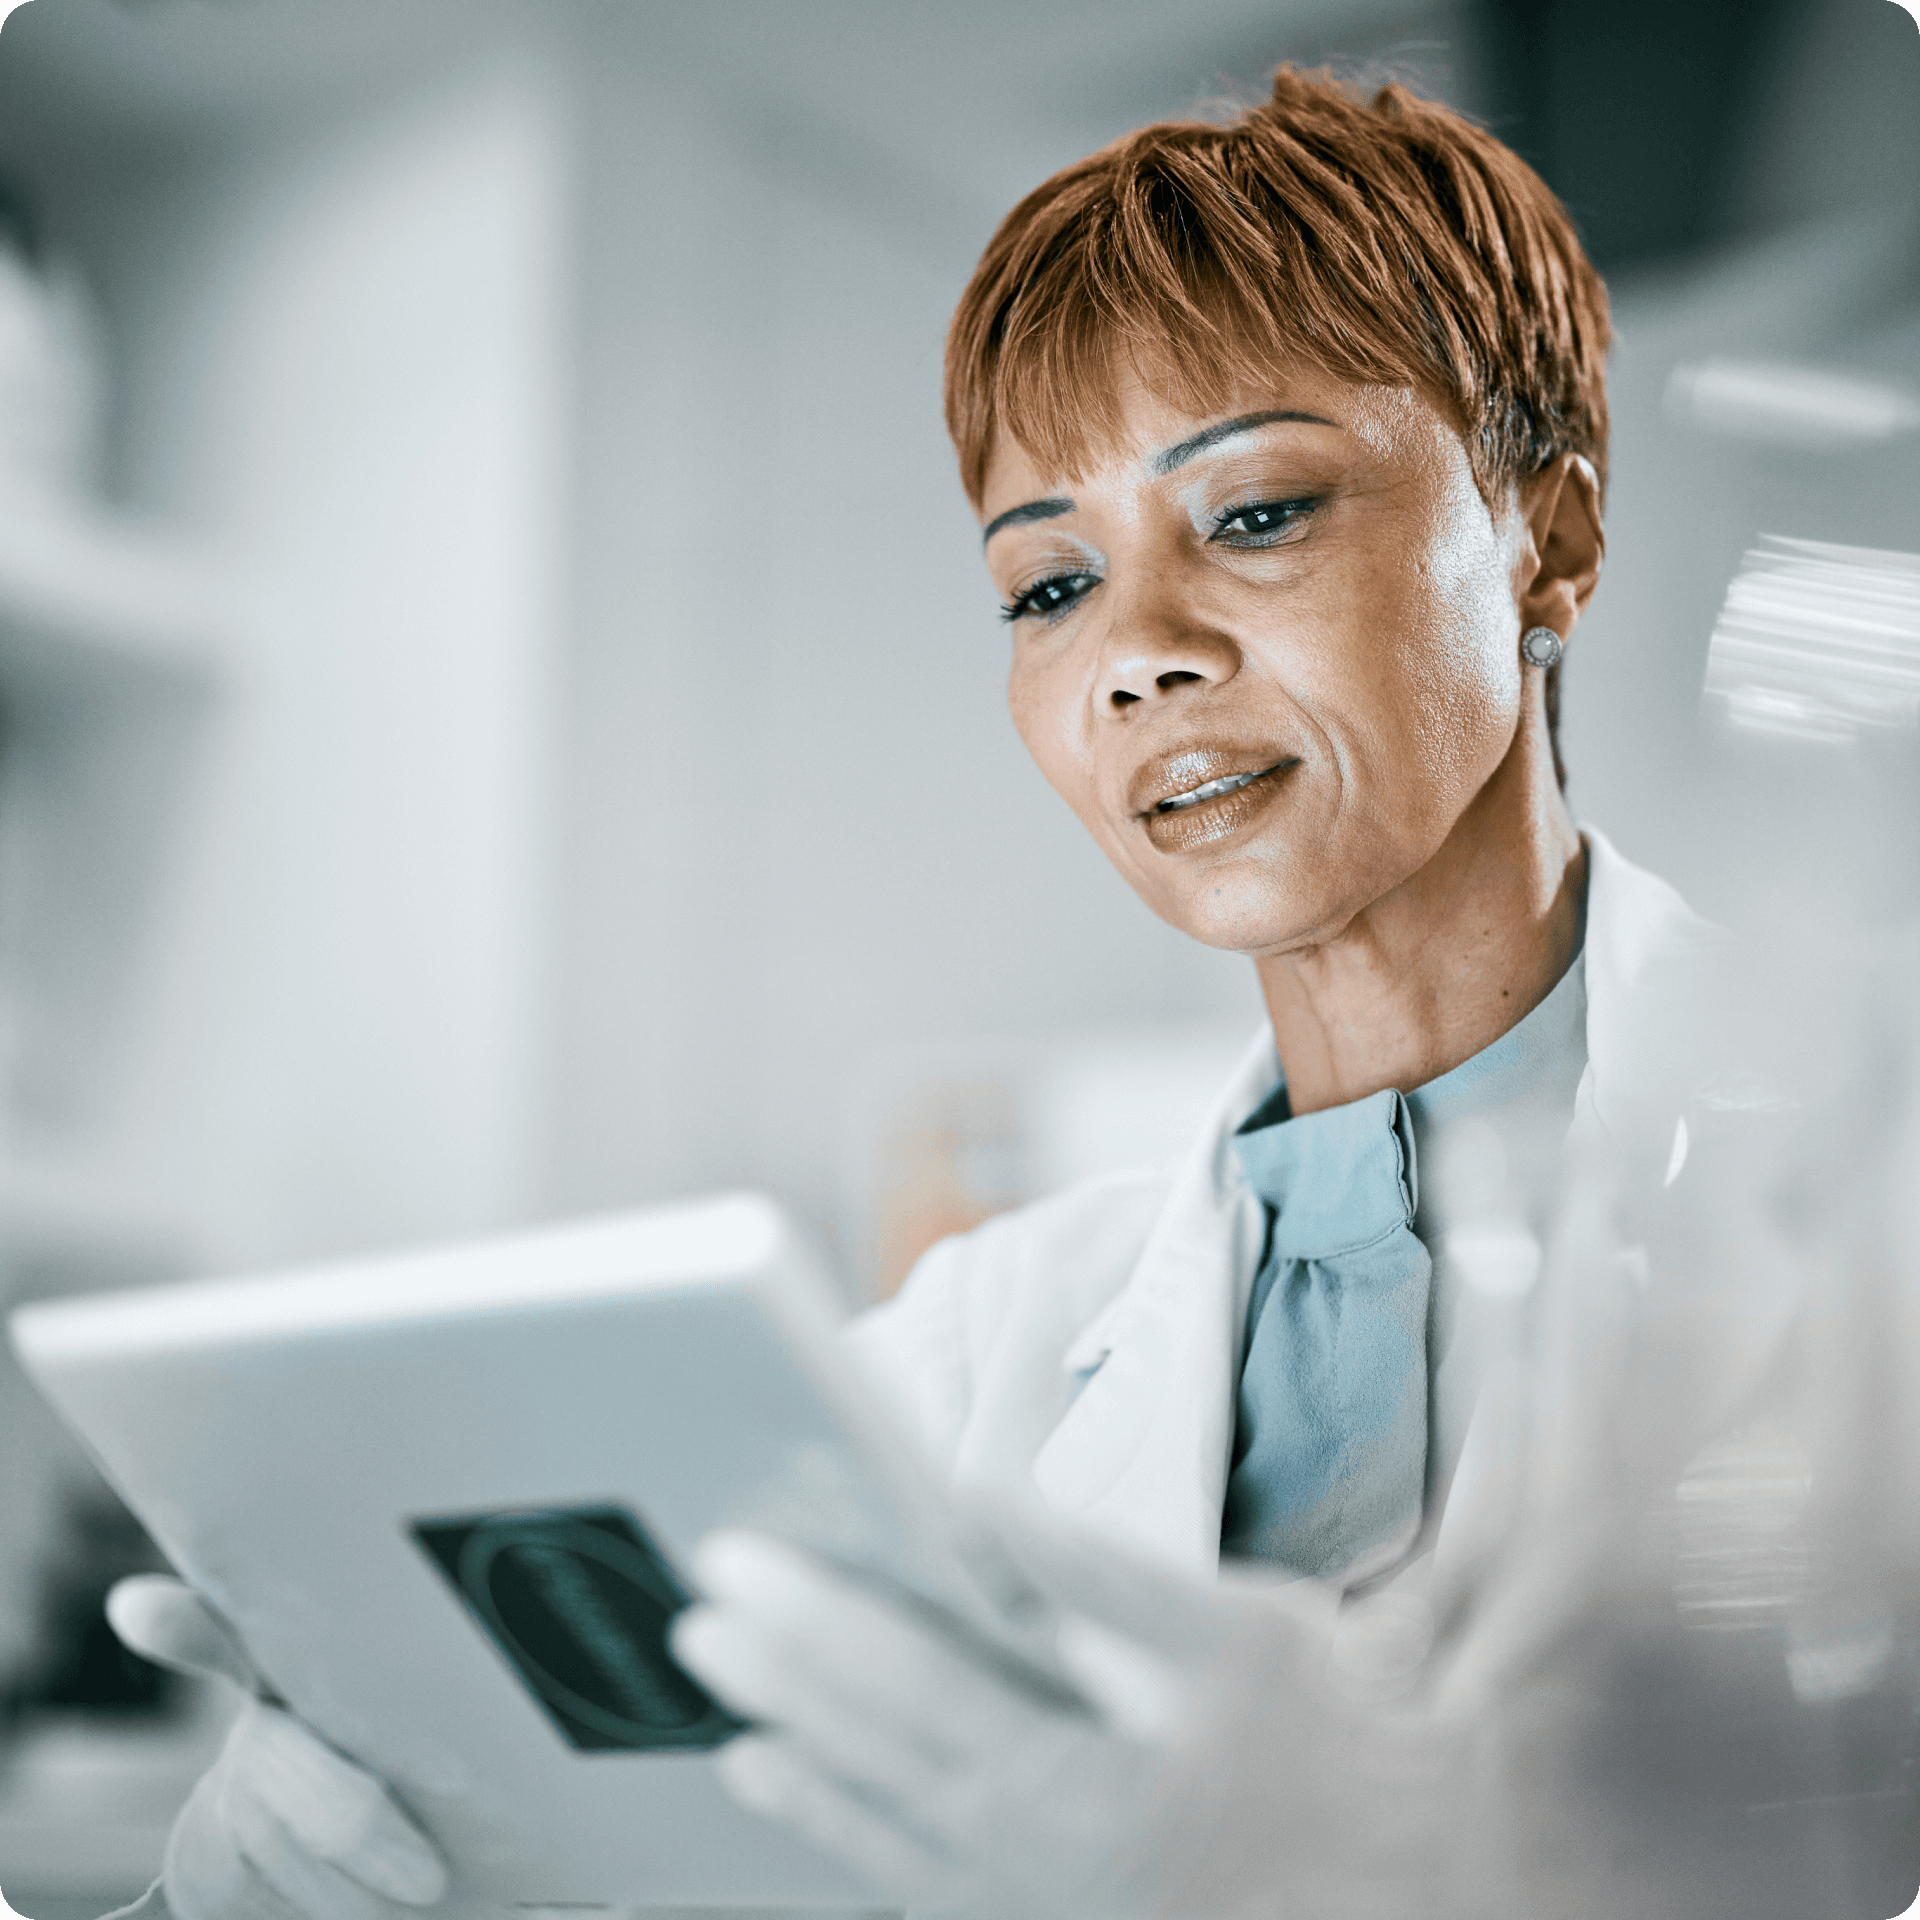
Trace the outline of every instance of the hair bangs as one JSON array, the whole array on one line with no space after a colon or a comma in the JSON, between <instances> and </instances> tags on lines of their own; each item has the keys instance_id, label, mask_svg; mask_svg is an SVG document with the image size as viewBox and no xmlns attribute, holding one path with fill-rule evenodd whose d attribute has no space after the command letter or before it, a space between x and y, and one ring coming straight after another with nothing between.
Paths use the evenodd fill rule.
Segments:
<instances>
[{"instance_id":1,"label":"hair bangs","mask_svg":"<svg viewBox=\"0 0 1920 1920\"><path fill-rule=\"evenodd\" d=\"M1255 262L1243 250L1215 246L1190 201L1148 180L1090 221L1028 280L1004 317L968 491L978 496L993 435L1004 431L1050 473L1072 477L1120 433L1120 389L1127 373L1187 410L1202 411L1262 376L1279 376L1298 357Z\"/></svg>"}]
</instances>

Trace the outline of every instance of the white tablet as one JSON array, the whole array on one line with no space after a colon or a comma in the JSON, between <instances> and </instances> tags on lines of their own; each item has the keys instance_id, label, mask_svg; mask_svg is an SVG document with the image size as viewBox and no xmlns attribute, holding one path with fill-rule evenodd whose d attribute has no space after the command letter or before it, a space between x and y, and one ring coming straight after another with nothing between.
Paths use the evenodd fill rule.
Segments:
<instances>
[{"instance_id":1,"label":"white tablet","mask_svg":"<svg viewBox=\"0 0 1920 1920\"><path fill-rule=\"evenodd\" d=\"M688 1597L688 1553L716 1524L757 1523L903 1581L965 1614L978 1598L947 1541L938 1482L835 1345L833 1295L817 1262L773 1203L733 1196L466 1246L273 1276L209 1282L30 1305L10 1323L19 1357L180 1571L234 1624L264 1677L303 1719L389 1781L450 1857L460 1893L501 1905L862 1904L874 1898L848 1871L732 1804L713 1776L711 1754L739 1725L667 1657L665 1627Z\"/></svg>"}]
</instances>

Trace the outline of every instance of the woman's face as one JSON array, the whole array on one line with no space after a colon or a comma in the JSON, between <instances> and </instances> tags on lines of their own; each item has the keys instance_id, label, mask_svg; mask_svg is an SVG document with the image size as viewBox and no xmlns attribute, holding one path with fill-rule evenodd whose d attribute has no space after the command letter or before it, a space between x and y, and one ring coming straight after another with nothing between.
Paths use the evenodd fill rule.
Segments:
<instances>
[{"instance_id":1,"label":"woman's face","mask_svg":"<svg viewBox=\"0 0 1920 1920\"><path fill-rule=\"evenodd\" d=\"M1044 472L1002 435L983 493L987 562L1012 618L1009 708L1035 761L1143 899L1163 918L1211 946L1262 954L1317 946L1432 860L1513 748L1524 707L1517 586L1529 536L1517 511L1495 518L1477 490L1458 430L1420 395L1303 372L1282 387L1237 396L1217 414L1193 417L1129 385L1119 441L1073 478Z\"/></svg>"}]
</instances>

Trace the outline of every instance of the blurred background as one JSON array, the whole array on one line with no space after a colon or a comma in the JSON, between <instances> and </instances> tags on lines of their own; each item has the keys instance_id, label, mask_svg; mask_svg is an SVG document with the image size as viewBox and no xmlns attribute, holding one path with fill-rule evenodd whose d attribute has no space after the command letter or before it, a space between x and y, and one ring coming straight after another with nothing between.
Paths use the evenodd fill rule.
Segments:
<instances>
[{"instance_id":1,"label":"blurred background","mask_svg":"<svg viewBox=\"0 0 1920 1920\"><path fill-rule=\"evenodd\" d=\"M1001 707L1005 643L938 417L943 324L998 216L1050 171L1142 121L1254 94L1280 59L1362 65L1482 115L1559 189L1615 292L1609 576L1565 668L1563 737L1576 809L1711 910L1751 922L1805 908L1771 886L1790 867L1870 917L1914 909L1920 427L1920 28L1892 0L1457 0L962 0L406 0L32 0L0 31L0 1290L8 1298L369 1248L742 1183L776 1191L839 1253L851 1300L884 1292L932 1237L1083 1172L1175 1152L1260 1015L1251 970L1153 922L1030 768ZM0 1875L15 1906L50 1920L138 1892L218 1718L112 1649L97 1600L144 1545L13 1377L0 1373ZM1865 806L1883 821L1871 871L1843 824Z\"/></svg>"}]
</instances>

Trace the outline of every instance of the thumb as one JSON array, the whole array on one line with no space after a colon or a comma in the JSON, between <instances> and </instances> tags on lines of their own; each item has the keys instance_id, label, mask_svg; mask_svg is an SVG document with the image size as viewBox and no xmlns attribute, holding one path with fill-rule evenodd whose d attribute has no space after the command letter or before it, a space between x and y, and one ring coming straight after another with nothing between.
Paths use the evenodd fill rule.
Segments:
<instances>
[{"instance_id":1,"label":"thumb","mask_svg":"<svg viewBox=\"0 0 1920 1920\"><path fill-rule=\"evenodd\" d=\"M195 1677L224 1678L252 1695L261 1692L259 1679L238 1640L205 1600L179 1579L166 1575L144 1574L121 1579L109 1592L104 1606L108 1620L119 1640L130 1650L162 1667Z\"/></svg>"}]
</instances>

